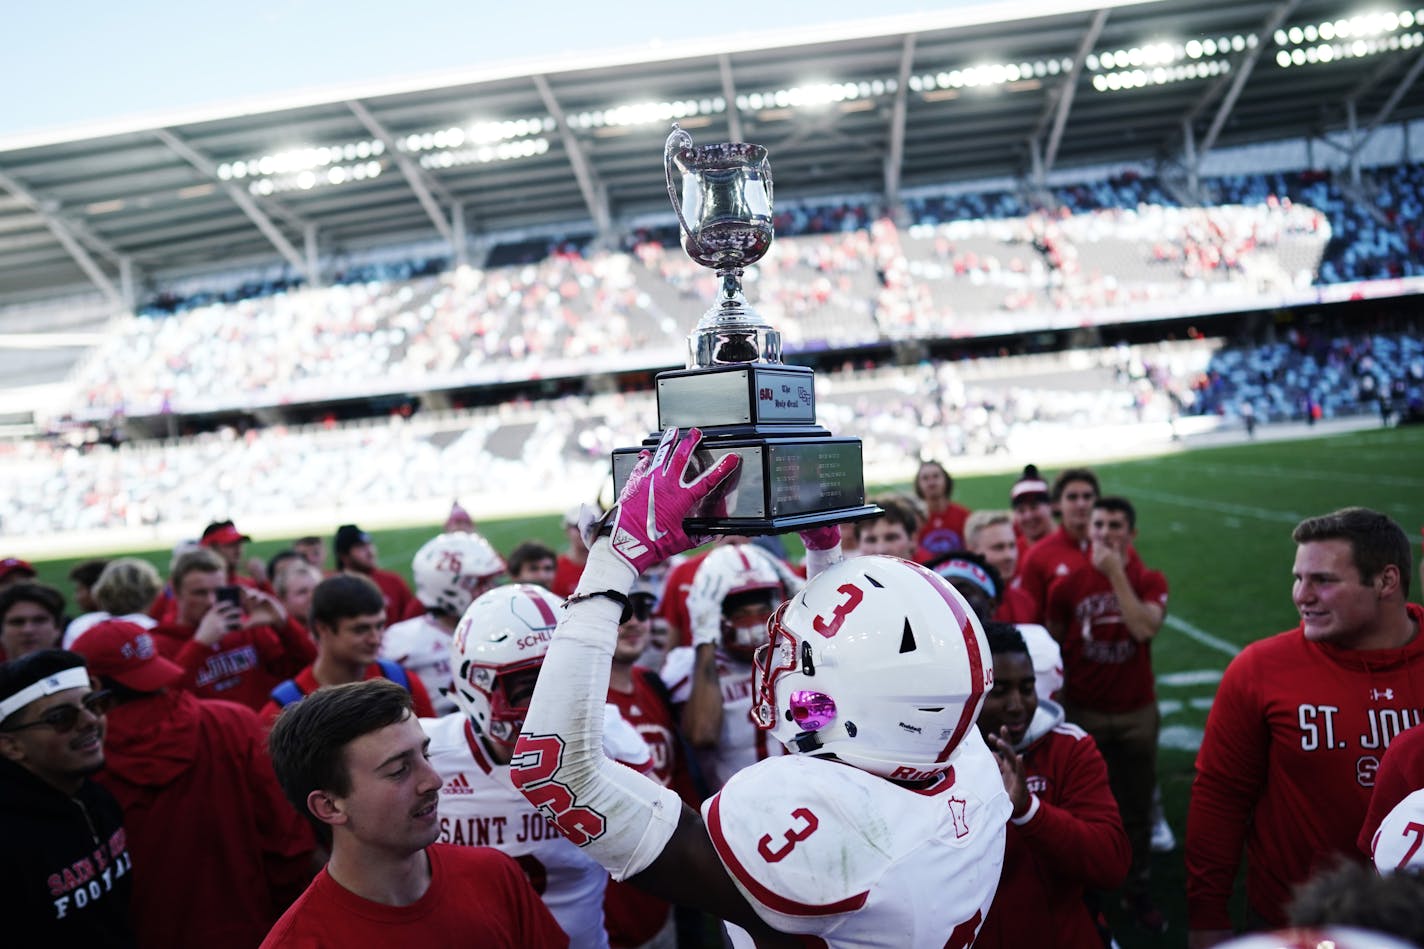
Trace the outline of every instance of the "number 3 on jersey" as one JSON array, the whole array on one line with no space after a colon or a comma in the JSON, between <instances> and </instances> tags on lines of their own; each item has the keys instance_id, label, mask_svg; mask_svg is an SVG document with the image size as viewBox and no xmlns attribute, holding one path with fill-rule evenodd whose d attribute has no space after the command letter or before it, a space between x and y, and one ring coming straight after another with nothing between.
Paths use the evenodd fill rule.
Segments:
<instances>
[{"instance_id":1,"label":"number 3 on jersey","mask_svg":"<svg viewBox=\"0 0 1424 949\"><path fill-rule=\"evenodd\" d=\"M789 855L797 843L806 839L819 827L818 817L806 807L799 807L791 812L791 816L800 826L794 825L783 834L783 844L773 849L772 844L773 839L770 834L764 835L758 842L758 853L769 863L779 862Z\"/></svg>"}]
</instances>

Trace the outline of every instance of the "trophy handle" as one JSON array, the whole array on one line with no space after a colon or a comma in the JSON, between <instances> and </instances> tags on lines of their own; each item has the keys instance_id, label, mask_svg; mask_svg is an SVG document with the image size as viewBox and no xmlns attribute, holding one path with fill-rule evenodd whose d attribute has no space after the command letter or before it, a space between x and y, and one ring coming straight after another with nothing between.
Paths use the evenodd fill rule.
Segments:
<instances>
[{"instance_id":1,"label":"trophy handle","mask_svg":"<svg viewBox=\"0 0 1424 949\"><path fill-rule=\"evenodd\" d=\"M664 161L665 165L665 176L667 191L683 234L702 251L702 245L687 224L681 209L681 200L673 181L673 157L682 148L690 148L694 145L691 135L675 123L665 143Z\"/></svg>"}]
</instances>

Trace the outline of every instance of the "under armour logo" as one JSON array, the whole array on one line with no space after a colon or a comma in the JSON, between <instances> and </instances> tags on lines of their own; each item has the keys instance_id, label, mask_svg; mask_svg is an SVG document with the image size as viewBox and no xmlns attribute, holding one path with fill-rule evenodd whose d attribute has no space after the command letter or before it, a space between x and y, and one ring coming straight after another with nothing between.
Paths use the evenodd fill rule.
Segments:
<instances>
[{"instance_id":1,"label":"under armour logo","mask_svg":"<svg viewBox=\"0 0 1424 949\"><path fill-rule=\"evenodd\" d=\"M1376 689L1371 688L1371 699L1375 701L1385 700L1391 702L1394 698L1394 692L1392 688Z\"/></svg>"}]
</instances>

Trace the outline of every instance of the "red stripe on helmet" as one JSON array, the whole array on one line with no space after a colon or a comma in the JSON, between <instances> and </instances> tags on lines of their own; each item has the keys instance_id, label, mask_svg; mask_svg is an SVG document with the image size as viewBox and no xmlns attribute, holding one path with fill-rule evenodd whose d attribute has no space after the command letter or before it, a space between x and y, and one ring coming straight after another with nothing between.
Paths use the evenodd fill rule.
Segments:
<instances>
[{"instance_id":1,"label":"red stripe on helmet","mask_svg":"<svg viewBox=\"0 0 1424 949\"><path fill-rule=\"evenodd\" d=\"M553 610L545 599L533 589L525 589L525 594L535 605L546 626L552 627L557 625L557 618Z\"/></svg>"},{"instance_id":2,"label":"red stripe on helmet","mask_svg":"<svg viewBox=\"0 0 1424 949\"><path fill-rule=\"evenodd\" d=\"M930 584L946 603L955 618L964 641L970 668L970 695L962 708L960 718L949 740L936 758L936 762L944 762L953 752L974 722L974 712L985 690L984 681L984 659L979 650L972 619L958 600L949 590L949 582L921 564L905 562L928 579Z\"/></svg>"}]
</instances>

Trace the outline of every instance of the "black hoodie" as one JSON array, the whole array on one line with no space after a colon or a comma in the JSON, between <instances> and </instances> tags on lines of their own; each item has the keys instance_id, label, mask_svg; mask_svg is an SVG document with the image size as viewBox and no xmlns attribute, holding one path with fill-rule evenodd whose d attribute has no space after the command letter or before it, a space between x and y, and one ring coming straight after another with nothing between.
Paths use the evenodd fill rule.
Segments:
<instances>
[{"instance_id":1,"label":"black hoodie","mask_svg":"<svg viewBox=\"0 0 1424 949\"><path fill-rule=\"evenodd\" d=\"M35 945L50 949L131 949L135 945L129 921L130 866L120 808L108 791L87 779L77 794L69 797L13 762L0 760L0 902L0 940L9 945Z\"/></svg>"}]
</instances>

